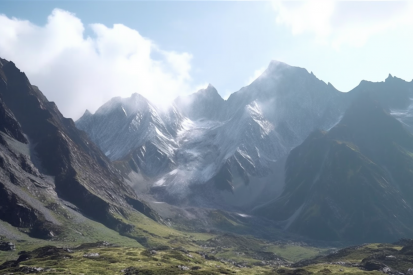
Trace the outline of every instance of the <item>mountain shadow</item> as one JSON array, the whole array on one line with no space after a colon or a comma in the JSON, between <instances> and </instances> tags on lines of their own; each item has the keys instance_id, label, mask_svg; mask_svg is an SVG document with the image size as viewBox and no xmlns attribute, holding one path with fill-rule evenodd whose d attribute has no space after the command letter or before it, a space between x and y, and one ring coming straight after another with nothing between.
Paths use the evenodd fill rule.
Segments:
<instances>
[{"instance_id":1,"label":"mountain shadow","mask_svg":"<svg viewBox=\"0 0 413 275\"><path fill-rule=\"evenodd\" d=\"M285 167L285 187L281 196L275 200L254 210L257 214L280 222L286 230L319 240L360 242L393 241L402 237L412 237L413 230L413 137L398 120L390 115L374 92L365 90L360 92L339 123L328 132L315 131L299 146L290 152Z\"/></svg>"},{"instance_id":2,"label":"mountain shadow","mask_svg":"<svg viewBox=\"0 0 413 275\"><path fill-rule=\"evenodd\" d=\"M72 119L64 118L54 103L49 101L36 86L31 85L26 75L17 68L13 62L0 59L0 219L16 227L25 228L35 237L53 237L63 230L57 209L61 209L66 203L84 215L122 233L128 231L131 227L126 220L131 211L137 210L158 221L158 215L136 197L135 192L125 182L103 153L89 140L84 132L77 129Z\"/></svg>"}]
</instances>

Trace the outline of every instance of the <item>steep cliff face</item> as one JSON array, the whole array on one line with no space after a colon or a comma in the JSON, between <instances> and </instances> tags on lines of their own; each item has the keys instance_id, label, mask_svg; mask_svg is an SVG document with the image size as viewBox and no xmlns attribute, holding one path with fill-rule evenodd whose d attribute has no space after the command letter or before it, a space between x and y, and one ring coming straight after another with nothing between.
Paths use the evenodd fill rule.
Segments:
<instances>
[{"instance_id":1,"label":"steep cliff face","mask_svg":"<svg viewBox=\"0 0 413 275\"><path fill-rule=\"evenodd\" d=\"M135 207L156 219L157 215L136 198L136 194L123 180L113 167L111 163L87 137L85 133L77 129L73 121L62 116L54 103L47 100L37 87L31 85L25 74L18 69L14 63L1 59L0 74L0 102L1 142L2 155L1 162L2 183L1 218L16 226L28 227L34 230L37 223L42 221L58 226L57 222L45 207L45 200L49 203L63 199L75 205L84 214L102 223L111 228L121 231L128 227L119 217L125 216ZM19 223L8 216L11 210L21 213ZM34 195L34 199L28 198Z\"/></svg>"}]
</instances>

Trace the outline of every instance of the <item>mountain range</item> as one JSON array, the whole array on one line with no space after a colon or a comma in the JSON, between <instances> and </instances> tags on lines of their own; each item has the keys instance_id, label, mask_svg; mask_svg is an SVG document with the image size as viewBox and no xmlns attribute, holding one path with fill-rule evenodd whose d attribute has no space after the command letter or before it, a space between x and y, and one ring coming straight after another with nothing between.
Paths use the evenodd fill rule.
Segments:
<instances>
[{"instance_id":1,"label":"mountain range","mask_svg":"<svg viewBox=\"0 0 413 275\"><path fill-rule=\"evenodd\" d=\"M315 239L330 240L351 240L355 241L393 239L398 237L411 235L412 201L404 196L410 189L410 142L400 143L397 151L393 146L399 136L408 139L412 125L411 114L412 82L407 82L390 75L385 81L376 83L364 81L350 92L343 93L335 89L330 83L326 84L304 69L273 61L262 75L251 84L234 93L226 100L222 99L212 85L189 96L177 98L168 111L158 110L145 99L137 95L121 100L123 105L118 105L102 116L105 105L93 115L88 113L76 122L78 128L84 130L104 151L108 150L111 160L129 168L123 176L137 179L136 173L145 178L149 186L146 192L154 199L182 206L187 205L218 208L233 211L241 211L273 220L286 230ZM110 140L105 138L114 132L118 135L131 137L131 142L120 143L116 138ZM136 104L133 112L126 111L126 105L134 101L138 96L143 103L141 109ZM394 137L382 142L375 143L376 138L389 132L394 133ZM152 133L150 147L141 135ZM110 123L116 124L128 133L112 129ZM389 161L390 150L395 150L395 160ZM392 162L406 165L401 172ZM147 165L158 168L157 172L146 170ZM129 148L126 152L119 149L120 144ZM152 114L149 120L140 120L148 114ZM125 117L119 120L116 114L121 114Z\"/></svg>"},{"instance_id":2,"label":"mountain range","mask_svg":"<svg viewBox=\"0 0 413 275\"><path fill-rule=\"evenodd\" d=\"M153 183L150 193L162 201L196 204L218 204L224 208L238 207L246 209L279 194L283 184L283 160L292 148L298 145L316 128L328 129L337 123L352 99L335 89L331 84L326 84L304 69L273 61L264 73L250 85L231 95L227 100L223 100L212 85L192 95L177 98L172 106L167 111L158 109L143 97L136 94L128 99L115 98L104 105L92 116L88 111L76 123L78 128L85 131L110 159L119 164L127 177L136 178L133 174L138 173Z\"/></svg>"},{"instance_id":3,"label":"mountain range","mask_svg":"<svg viewBox=\"0 0 413 275\"><path fill-rule=\"evenodd\" d=\"M166 109L138 94L125 98L113 98L93 113L87 111L75 122L62 116L56 105L44 96L11 61L0 60L0 219L34 237L49 238L64 237L67 227L74 231L79 229L81 219L100 223L113 230L144 243L149 233L135 230L136 220L174 226L188 218L202 220L207 227L211 220L233 222L231 214L250 222L250 228L270 223L279 229L314 240L359 242L370 241L385 241L412 236L413 200L411 183L413 167L413 106L413 84L390 75L383 83L363 81L352 91L343 93L306 70L273 60L265 72L253 82L224 100L212 85L193 94L179 97ZM218 219L215 213L227 213Z\"/></svg>"}]
</instances>

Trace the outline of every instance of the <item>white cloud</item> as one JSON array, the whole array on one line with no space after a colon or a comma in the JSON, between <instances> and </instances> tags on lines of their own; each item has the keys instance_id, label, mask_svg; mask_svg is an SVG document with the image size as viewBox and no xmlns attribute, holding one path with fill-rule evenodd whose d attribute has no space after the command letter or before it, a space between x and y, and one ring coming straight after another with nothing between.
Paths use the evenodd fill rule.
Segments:
<instances>
[{"instance_id":1,"label":"white cloud","mask_svg":"<svg viewBox=\"0 0 413 275\"><path fill-rule=\"evenodd\" d=\"M289 27L294 35L307 34L313 35L316 42L323 44L329 45L338 50L343 46L361 47L372 37L386 32L408 28L413 31L413 3L406 1L381 1L377 2L369 1L337 1L311 0L302 2L282 1L272 1L273 7L276 12L276 19L277 23Z\"/></svg>"},{"instance_id":2,"label":"white cloud","mask_svg":"<svg viewBox=\"0 0 413 275\"><path fill-rule=\"evenodd\" d=\"M277 23L289 26L294 34L300 34L306 32L312 32L318 37L328 36L331 32L331 28L329 22L334 11L335 5L333 1L318 1L296 2L290 2L274 1L273 6L277 14Z\"/></svg>"},{"instance_id":3,"label":"white cloud","mask_svg":"<svg viewBox=\"0 0 413 275\"><path fill-rule=\"evenodd\" d=\"M254 71L253 75L249 77L245 84L248 85L249 85L260 76L262 75L266 68L264 67Z\"/></svg>"},{"instance_id":4,"label":"white cloud","mask_svg":"<svg viewBox=\"0 0 413 275\"><path fill-rule=\"evenodd\" d=\"M51 101L55 101L59 108L65 116L77 118L87 109L94 111L105 102L115 96L127 97L136 92L141 94L150 100L160 103L168 103L179 95L193 92L191 76L191 54L162 50L152 41L140 35L138 31L119 24L109 27L99 24L89 25L94 35L85 37L85 27L79 18L73 14L56 8L49 17L46 26L37 26L28 21L21 20L0 15L0 57L13 61L20 69L26 73L33 84L38 86Z\"/></svg>"}]
</instances>

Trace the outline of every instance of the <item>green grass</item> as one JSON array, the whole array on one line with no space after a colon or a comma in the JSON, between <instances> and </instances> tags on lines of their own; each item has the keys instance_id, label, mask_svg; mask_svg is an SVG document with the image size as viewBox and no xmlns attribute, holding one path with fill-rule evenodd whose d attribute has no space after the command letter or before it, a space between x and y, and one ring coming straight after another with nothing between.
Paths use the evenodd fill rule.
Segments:
<instances>
[{"instance_id":1,"label":"green grass","mask_svg":"<svg viewBox=\"0 0 413 275\"><path fill-rule=\"evenodd\" d=\"M360 274L366 274L377 275L381 274L382 275L384 273L377 271L363 271L358 268L354 267L346 267L338 265L324 264L316 264L318 265L313 265L305 268L305 271L306 270L313 273L314 274L351 274L355 275ZM328 272L330 271L331 273Z\"/></svg>"},{"instance_id":2,"label":"green grass","mask_svg":"<svg viewBox=\"0 0 413 275\"><path fill-rule=\"evenodd\" d=\"M342 261L359 263L365 258L379 251L398 251L403 247L394 245L372 244L366 245L356 249L350 249L342 253L333 254L331 259L323 256L329 249L288 243L284 244L265 241L251 236L231 234L188 232L172 228L158 223L138 212L131 212L126 223L133 225L133 229L123 235L83 216L81 220L70 218L64 219L65 215L59 215L59 219L65 230L61 235L51 240L43 240L32 238L6 223L0 221L0 226L4 232L8 232L14 238L5 238L16 244L16 251L0 252L0 264L5 261L18 259L18 251L30 251L46 245L74 248L83 243L105 241L114 245L109 247L94 247L86 246L63 258L56 259L52 257L36 258L21 262L20 266L42 267L47 269L47 274L124 274L123 270L130 267L140 270L138 274L267 274L295 274L293 269L288 267L289 263L306 259L317 258L313 263L301 268L305 274L327 274L331 273L346 274L380 274L376 272L365 272L356 267L345 267L328 263ZM234 227L238 224L220 212L213 215L217 223L223 222L227 226ZM87 258L83 256L89 253L99 253L100 258ZM20 274L17 270L1 270L0 275L9 273ZM183 271L176 266L188 266L190 270ZM154 248L158 252L155 254L150 253ZM67 216L76 215L68 211Z\"/></svg>"},{"instance_id":3,"label":"green grass","mask_svg":"<svg viewBox=\"0 0 413 275\"><path fill-rule=\"evenodd\" d=\"M325 256L319 256L326 253L327 248L318 248L293 244L272 244L252 237L227 234L222 235L178 232L179 231L166 229L161 226L154 231L161 237L159 243L169 244L157 247L155 253L153 248L143 248L133 242L119 246L109 246L83 245L79 248L72 247L73 253L61 251L52 255L43 256L36 251L48 251L49 247L31 252L32 258L20 263L20 267L24 266L45 268L47 274L125 274L124 270L130 268L137 272L132 274L195 274L211 275L220 274L261 274L265 275L276 274L372 274L383 274L377 271L364 271L357 267L344 266L333 262L346 262L361 263L363 259L378 253L390 253L396 255L403 247L389 244L369 244L357 247L341 250L336 253ZM17 242L18 251L24 247L28 251L46 243L67 247L69 243L47 242L33 239ZM290 262L316 257L303 267L295 268L288 267ZM1 261L17 259L17 252L1 252L0 257ZM24 274L17 269L11 268L0 271L1 274ZM281 257L288 261L272 262L261 257ZM83 257L90 253L98 253L100 257L94 258ZM405 264L412 260L408 257L406 263L398 263L400 267L406 268ZM178 266L185 266L190 270L181 270ZM173 248L173 244L187 245ZM152 223L143 224L141 229Z\"/></svg>"},{"instance_id":4,"label":"green grass","mask_svg":"<svg viewBox=\"0 0 413 275\"><path fill-rule=\"evenodd\" d=\"M323 248L319 248L307 246L289 245L272 245L267 248L266 251L272 252L280 256L289 261L294 262L301 260L314 258L315 257L326 252L329 249Z\"/></svg>"},{"instance_id":5,"label":"green grass","mask_svg":"<svg viewBox=\"0 0 413 275\"><path fill-rule=\"evenodd\" d=\"M52 274L123 274L122 270L132 267L148 272L142 274L240 274L264 274L271 269L268 267L261 267L255 266L251 268L238 268L232 265L214 261L206 260L200 255L194 252L187 253L176 250L171 250L157 251L157 254L152 255L142 248L108 247L102 248L92 248L79 251L69 254L71 256L63 259L53 259L53 257L37 258L22 262L20 266L42 267L48 269L47 273ZM87 258L83 256L88 253L99 253L99 258ZM179 265L183 265L191 269L188 271L183 271L178 268ZM14 275L21 273L14 271ZM1 271L13 271L12 269Z\"/></svg>"}]
</instances>

